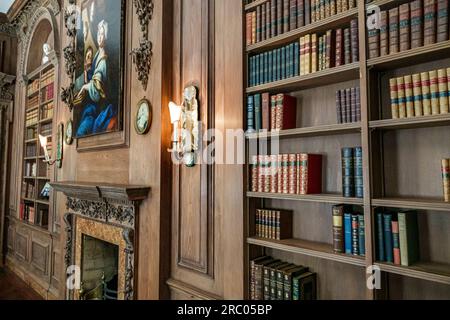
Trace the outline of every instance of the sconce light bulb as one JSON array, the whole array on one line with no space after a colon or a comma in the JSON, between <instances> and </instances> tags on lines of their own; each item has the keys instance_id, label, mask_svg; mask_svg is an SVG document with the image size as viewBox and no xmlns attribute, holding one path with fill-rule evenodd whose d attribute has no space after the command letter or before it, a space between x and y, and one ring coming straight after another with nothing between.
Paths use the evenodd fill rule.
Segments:
<instances>
[{"instance_id":1,"label":"sconce light bulb","mask_svg":"<svg viewBox=\"0 0 450 320\"><path fill-rule=\"evenodd\" d=\"M47 143L48 141L47 137L45 137L41 135L39 135L39 139L40 141L41 147L45 149L47 147Z\"/></svg>"},{"instance_id":2,"label":"sconce light bulb","mask_svg":"<svg viewBox=\"0 0 450 320\"><path fill-rule=\"evenodd\" d=\"M175 102L170 102L169 104L169 108L171 120L171 123L174 124L179 121L180 121L181 115L181 107L174 103Z\"/></svg>"}]
</instances>

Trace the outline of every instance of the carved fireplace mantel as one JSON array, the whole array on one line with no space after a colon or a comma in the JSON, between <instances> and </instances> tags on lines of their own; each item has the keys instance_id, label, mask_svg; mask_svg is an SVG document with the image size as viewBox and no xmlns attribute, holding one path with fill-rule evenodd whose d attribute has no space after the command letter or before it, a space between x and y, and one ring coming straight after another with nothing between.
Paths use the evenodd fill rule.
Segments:
<instances>
[{"instance_id":1,"label":"carved fireplace mantel","mask_svg":"<svg viewBox=\"0 0 450 320\"><path fill-rule=\"evenodd\" d=\"M81 235L90 232L92 234L86 234L117 245L121 250L120 256L121 266L119 270L119 292L119 298L130 300L135 298L135 270L137 254L137 241L138 214L140 202L147 198L151 187L108 184L103 184L72 182L55 182L50 184L56 192L61 192L67 196L66 206L68 211L64 216L66 227L65 266L69 271L71 266L80 266ZM67 290L67 299L74 299L80 298L77 292L73 290ZM120 233L121 239L116 235Z\"/></svg>"}]
</instances>

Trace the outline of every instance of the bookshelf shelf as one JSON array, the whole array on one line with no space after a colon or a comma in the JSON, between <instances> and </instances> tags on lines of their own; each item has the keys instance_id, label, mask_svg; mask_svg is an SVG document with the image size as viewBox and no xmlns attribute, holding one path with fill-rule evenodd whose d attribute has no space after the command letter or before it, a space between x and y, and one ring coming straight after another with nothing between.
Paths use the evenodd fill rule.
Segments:
<instances>
[{"instance_id":1,"label":"bookshelf shelf","mask_svg":"<svg viewBox=\"0 0 450 320\"><path fill-rule=\"evenodd\" d=\"M29 160L36 160L36 156L32 156L34 157L24 157L24 160L28 161Z\"/></svg>"},{"instance_id":2,"label":"bookshelf shelf","mask_svg":"<svg viewBox=\"0 0 450 320\"><path fill-rule=\"evenodd\" d=\"M29 176L25 176L24 179L31 180L31 179L34 180L37 178L35 177Z\"/></svg>"},{"instance_id":3,"label":"bookshelf shelf","mask_svg":"<svg viewBox=\"0 0 450 320\"><path fill-rule=\"evenodd\" d=\"M50 178L48 177L39 177L36 179L40 180L44 180L44 181L48 180L49 182Z\"/></svg>"},{"instance_id":4,"label":"bookshelf shelf","mask_svg":"<svg viewBox=\"0 0 450 320\"><path fill-rule=\"evenodd\" d=\"M337 14L333 16L307 25L271 38L257 43L247 47L247 52L249 53L272 49L277 46L298 40L298 38L307 34L312 33L325 31L334 28L341 26L349 22L358 15L358 8L353 8L344 12Z\"/></svg>"},{"instance_id":5,"label":"bookshelf shelf","mask_svg":"<svg viewBox=\"0 0 450 320\"><path fill-rule=\"evenodd\" d=\"M35 200L34 199L28 198L23 198L24 201L29 202L33 202L34 204Z\"/></svg>"},{"instance_id":6,"label":"bookshelf shelf","mask_svg":"<svg viewBox=\"0 0 450 320\"><path fill-rule=\"evenodd\" d=\"M37 203L44 205L49 205L49 201L41 200L36 200L36 204Z\"/></svg>"},{"instance_id":7,"label":"bookshelf shelf","mask_svg":"<svg viewBox=\"0 0 450 320\"><path fill-rule=\"evenodd\" d=\"M450 267L449 265L431 262L419 262L412 266L407 267L395 265L387 263L383 263L377 262L376 265L378 265L382 271L386 272L400 275L410 277L441 283L449 285L450 283Z\"/></svg>"},{"instance_id":8,"label":"bookshelf shelf","mask_svg":"<svg viewBox=\"0 0 450 320\"><path fill-rule=\"evenodd\" d=\"M350 134L361 133L361 123L350 123L348 124L343 124L327 125L311 127L301 128L271 132L251 133L246 135L248 139L260 139L278 137L282 138L305 137L310 137L331 135Z\"/></svg>"},{"instance_id":9,"label":"bookshelf shelf","mask_svg":"<svg viewBox=\"0 0 450 320\"><path fill-rule=\"evenodd\" d=\"M450 41L444 41L438 43L409 50L397 53L370 59L367 62L368 67L376 69L381 71L382 70L393 69L419 63L446 58L450 57Z\"/></svg>"},{"instance_id":10,"label":"bookshelf shelf","mask_svg":"<svg viewBox=\"0 0 450 320\"><path fill-rule=\"evenodd\" d=\"M50 99L44 102L40 103L41 106L44 106L53 102L54 102L54 99Z\"/></svg>"},{"instance_id":11,"label":"bookshelf shelf","mask_svg":"<svg viewBox=\"0 0 450 320\"><path fill-rule=\"evenodd\" d=\"M48 119L43 119L38 122L41 124L50 123L54 120L51 118L46 118Z\"/></svg>"},{"instance_id":12,"label":"bookshelf shelf","mask_svg":"<svg viewBox=\"0 0 450 320\"><path fill-rule=\"evenodd\" d=\"M263 4L267 2L269 0L257 0L249 4L245 5L245 9L243 10L248 11L257 7L258 6Z\"/></svg>"},{"instance_id":13,"label":"bookshelf shelf","mask_svg":"<svg viewBox=\"0 0 450 320\"><path fill-rule=\"evenodd\" d=\"M363 205L363 199L355 198L347 198L337 195L330 194L310 195L297 195L279 194L263 193L247 192L247 197L252 198L274 199L281 200L299 201L308 202L324 203L335 204L342 204Z\"/></svg>"},{"instance_id":14,"label":"bookshelf shelf","mask_svg":"<svg viewBox=\"0 0 450 320\"><path fill-rule=\"evenodd\" d=\"M395 208L412 209L422 210L441 211L450 212L450 203L447 203L442 200L434 199L421 199L391 198L386 198L382 199L372 199L372 206L383 207Z\"/></svg>"},{"instance_id":15,"label":"bookshelf shelf","mask_svg":"<svg viewBox=\"0 0 450 320\"><path fill-rule=\"evenodd\" d=\"M427 116L414 118L398 119L391 119L375 121L371 121L369 124L370 128L377 129L393 130L396 129L407 129L418 128L433 127L450 125L450 114L445 114L443 115Z\"/></svg>"},{"instance_id":16,"label":"bookshelf shelf","mask_svg":"<svg viewBox=\"0 0 450 320\"><path fill-rule=\"evenodd\" d=\"M362 257L351 256L342 254L337 254L333 252L332 245L296 239L291 239L278 241L265 239L256 237L251 237L246 240L248 244L260 246L283 251L315 257L338 262L359 266L365 266L365 259Z\"/></svg>"},{"instance_id":17,"label":"bookshelf shelf","mask_svg":"<svg viewBox=\"0 0 450 320\"><path fill-rule=\"evenodd\" d=\"M401 4L408 2L410 0L376 0L366 4L366 8L368 8L370 6L375 6L385 9L400 5Z\"/></svg>"},{"instance_id":18,"label":"bookshelf shelf","mask_svg":"<svg viewBox=\"0 0 450 320\"><path fill-rule=\"evenodd\" d=\"M266 92L273 93L277 92L277 93L297 91L314 87L318 87L341 82L343 81L359 79L360 75L359 70L359 63L353 63L349 64L312 73L308 75L299 76L286 79L275 82L247 88L246 93L250 94Z\"/></svg>"}]
</instances>

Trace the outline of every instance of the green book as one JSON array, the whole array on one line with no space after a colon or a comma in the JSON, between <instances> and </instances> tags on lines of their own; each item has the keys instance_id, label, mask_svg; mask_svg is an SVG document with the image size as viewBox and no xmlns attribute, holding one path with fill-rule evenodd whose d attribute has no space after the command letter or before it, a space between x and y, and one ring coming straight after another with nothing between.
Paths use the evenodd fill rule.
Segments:
<instances>
[{"instance_id":1,"label":"green book","mask_svg":"<svg viewBox=\"0 0 450 320\"><path fill-rule=\"evenodd\" d=\"M303 300L301 301L310 300L316 300L317 298L316 293L317 289L316 287L317 273L308 272L303 274L302 274L293 278L293 300Z\"/></svg>"},{"instance_id":2,"label":"green book","mask_svg":"<svg viewBox=\"0 0 450 320\"><path fill-rule=\"evenodd\" d=\"M286 266L277 270L276 273L276 291L275 300L284 300L284 273L287 271L296 267L294 264L290 264Z\"/></svg>"},{"instance_id":3,"label":"green book","mask_svg":"<svg viewBox=\"0 0 450 320\"><path fill-rule=\"evenodd\" d=\"M290 265L290 264L285 262L281 264L276 266L270 267L270 292L268 301L269 300L277 300L277 271L286 267Z\"/></svg>"},{"instance_id":4,"label":"green book","mask_svg":"<svg viewBox=\"0 0 450 320\"><path fill-rule=\"evenodd\" d=\"M401 264L404 266L410 266L419 260L419 241L417 212L413 211L408 211L404 212L399 212L398 215L399 230L400 246Z\"/></svg>"},{"instance_id":5,"label":"green book","mask_svg":"<svg viewBox=\"0 0 450 320\"><path fill-rule=\"evenodd\" d=\"M298 266L294 268L286 271L285 271L283 276L284 278L284 285L283 289L284 293L284 300L292 300L292 294L293 288L292 286L293 278L298 276L304 273L309 271L309 267Z\"/></svg>"}]
</instances>

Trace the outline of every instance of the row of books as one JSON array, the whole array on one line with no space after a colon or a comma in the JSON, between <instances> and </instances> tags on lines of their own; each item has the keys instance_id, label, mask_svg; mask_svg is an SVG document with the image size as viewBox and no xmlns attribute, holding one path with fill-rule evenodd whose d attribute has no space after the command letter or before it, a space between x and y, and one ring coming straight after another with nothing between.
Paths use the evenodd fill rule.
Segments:
<instances>
[{"instance_id":1,"label":"row of books","mask_svg":"<svg viewBox=\"0 0 450 320\"><path fill-rule=\"evenodd\" d=\"M356 0L329 0L325 1L317 0L271 0L256 7L255 10L246 14L246 42L247 46L260 42L310 24L330 17L356 7Z\"/></svg>"},{"instance_id":2,"label":"row of books","mask_svg":"<svg viewBox=\"0 0 450 320\"><path fill-rule=\"evenodd\" d=\"M36 177L37 175L37 164L35 161L31 162L30 161L26 161L25 163L24 172L24 176L29 177Z\"/></svg>"},{"instance_id":3,"label":"row of books","mask_svg":"<svg viewBox=\"0 0 450 320\"><path fill-rule=\"evenodd\" d=\"M33 96L27 99L27 109L31 109L35 107L39 104L39 96L35 95L37 96Z\"/></svg>"},{"instance_id":4,"label":"row of books","mask_svg":"<svg viewBox=\"0 0 450 320\"><path fill-rule=\"evenodd\" d=\"M256 236L262 238L273 240L281 240L288 239L292 238L292 211L286 210L256 209L256 214L255 220L256 228Z\"/></svg>"},{"instance_id":5,"label":"row of books","mask_svg":"<svg viewBox=\"0 0 450 320\"><path fill-rule=\"evenodd\" d=\"M346 123L352 123L361 122L361 108L360 87L350 88L336 91L336 101L337 117L337 121L339 124Z\"/></svg>"},{"instance_id":6,"label":"row of books","mask_svg":"<svg viewBox=\"0 0 450 320\"><path fill-rule=\"evenodd\" d=\"M39 80L35 80L28 84L27 88L27 92L28 96L30 96L34 94L39 91Z\"/></svg>"},{"instance_id":7,"label":"row of books","mask_svg":"<svg viewBox=\"0 0 450 320\"><path fill-rule=\"evenodd\" d=\"M26 113L26 123L25 123L27 127L30 126L32 126L38 123L38 110L36 109L31 111L30 111Z\"/></svg>"},{"instance_id":8,"label":"row of books","mask_svg":"<svg viewBox=\"0 0 450 320\"><path fill-rule=\"evenodd\" d=\"M26 128L26 130L25 139L28 140L36 139L37 137L37 129L36 127L32 127L30 128Z\"/></svg>"},{"instance_id":9,"label":"row of books","mask_svg":"<svg viewBox=\"0 0 450 320\"><path fill-rule=\"evenodd\" d=\"M52 83L44 87L41 91L41 103L44 103L53 99L54 97L54 90L53 81Z\"/></svg>"},{"instance_id":10,"label":"row of books","mask_svg":"<svg viewBox=\"0 0 450 320\"><path fill-rule=\"evenodd\" d=\"M252 260L250 263L250 296L251 300L316 300L317 298L317 274L310 271L308 267L299 266L266 256Z\"/></svg>"},{"instance_id":11,"label":"row of books","mask_svg":"<svg viewBox=\"0 0 450 320\"><path fill-rule=\"evenodd\" d=\"M410 3L406 3L386 11L382 11L378 16L377 12L369 18L369 21L373 20L369 25L368 38L369 54L369 58L375 58L379 56L383 56L447 40L449 39L448 8L448 0L415 0Z\"/></svg>"},{"instance_id":12,"label":"row of books","mask_svg":"<svg viewBox=\"0 0 450 320\"><path fill-rule=\"evenodd\" d=\"M271 97L269 93L260 94L250 95L249 94L247 104L247 128L248 132L253 132L279 130L293 129L296 127L297 111L297 98L284 94L272 95Z\"/></svg>"},{"instance_id":13,"label":"row of books","mask_svg":"<svg viewBox=\"0 0 450 320\"><path fill-rule=\"evenodd\" d=\"M41 112L40 119L49 119L53 117L54 109L54 103L52 102L45 105L40 108Z\"/></svg>"},{"instance_id":14,"label":"row of books","mask_svg":"<svg viewBox=\"0 0 450 320\"><path fill-rule=\"evenodd\" d=\"M392 116L393 119L402 118L408 118L444 114L449 114L450 96L450 68L447 68L414 74L390 79L390 89Z\"/></svg>"},{"instance_id":15,"label":"row of books","mask_svg":"<svg viewBox=\"0 0 450 320\"><path fill-rule=\"evenodd\" d=\"M28 182L24 181L22 184L22 188L21 193L22 198L30 199L34 199L35 198L36 190L35 184L33 183Z\"/></svg>"},{"instance_id":16,"label":"row of books","mask_svg":"<svg viewBox=\"0 0 450 320\"><path fill-rule=\"evenodd\" d=\"M54 74L54 70L52 69L49 70L42 74L41 79L41 87L44 87L54 83L55 78Z\"/></svg>"},{"instance_id":17,"label":"row of books","mask_svg":"<svg viewBox=\"0 0 450 320\"><path fill-rule=\"evenodd\" d=\"M297 195L318 194L322 193L322 163L323 155L302 153L300 154L260 155L252 157L251 170L251 188L252 192L269 193L273 193Z\"/></svg>"},{"instance_id":18,"label":"row of books","mask_svg":"<svg viewBox=\"0 0 450 320\"><path fill-rule=\"evenodd\" d=\"M42 124L41 127L40 134L44 136L51 136L52 134L52 127L53 129L52 123Z\"/></svg>"},{"instance_id":19,"label":"row of books","mask_svg":"<svg viewBox=\"0 0 450 320\"><path fill-rule=\"evenodd\" d=\"M20 208L19 217L21 221L25 221L30 223L33 224L35 223L35 209L34 205L25 204L23 201L20 206Z\"/></svg>"},{"instance_id":20,"label":"row of books","mask_svg":"<svg viewBox=\"0 0 450 320\"><path fill-rule=\"evenodd\" d=\"M442 170L444 197L444 201L446 202L450 202L450 159L443 159L442 162Z\"/></svg>"},{"instance_id":21,"label":"row of books","mask_svg":"<svg viewBox=\"0 0 450 320\"><path fill-rule=\"evenodd\" d=\"M338 205L333 207L332 211L333 215L333 249L335 253L359 256L365 256L365 223L364 216L361 212L361 210L355 210L352 206L342 205Z\"/></svg>"},{"instance_id":22,"label":"row of books","mask_svg":"<svg viewBox=\"0 0 450 320\"><path fill-rule=\"evenodd\" d=\"M34 157L36 157L37 153L37 148L36 144L27 144L25 148L25 157L29 158Z\"/></svg>"},{"instance_id":23,"label":"row of books","mask_svg":"<svg viewBox=\"0 0 450 320\"><path fill-rule=\"evenodd\" d=\"M386 262L404 266L410 266L419 260L420 256L419 249L419 238L418 217L416 211L392 212L387 211L382 208L378 208L375 210L377 246L377 260L381 262Z\"/></svg>"},{"instance_id":24,"label":"row of books","mask_svg":"<svg viewBox=\"0 0 450 320\"><path fill-rule=\"evenodd\" d=\"M248 83L250 87L268 83L302 75L307 75L319 71L359 61L358 23L356 19L351 21L349 28L333 30L328 30L324 35L310 34L301 37L299 41L270 51L254 55L249 58L249 70Z\"/></svg>"},{"instance_id":25,"label":"row of books","mask_svg":"<svg viewBox=\"0 0 450 320\"><path fill-rule=\"evenodd\" d=\"M353 148L342 148L342 173L343 185L342 185L344 197L351 197L362 198L364 197L363 170L363 152L362 147L357 147Z\"/></svg>"}]
</instances>

